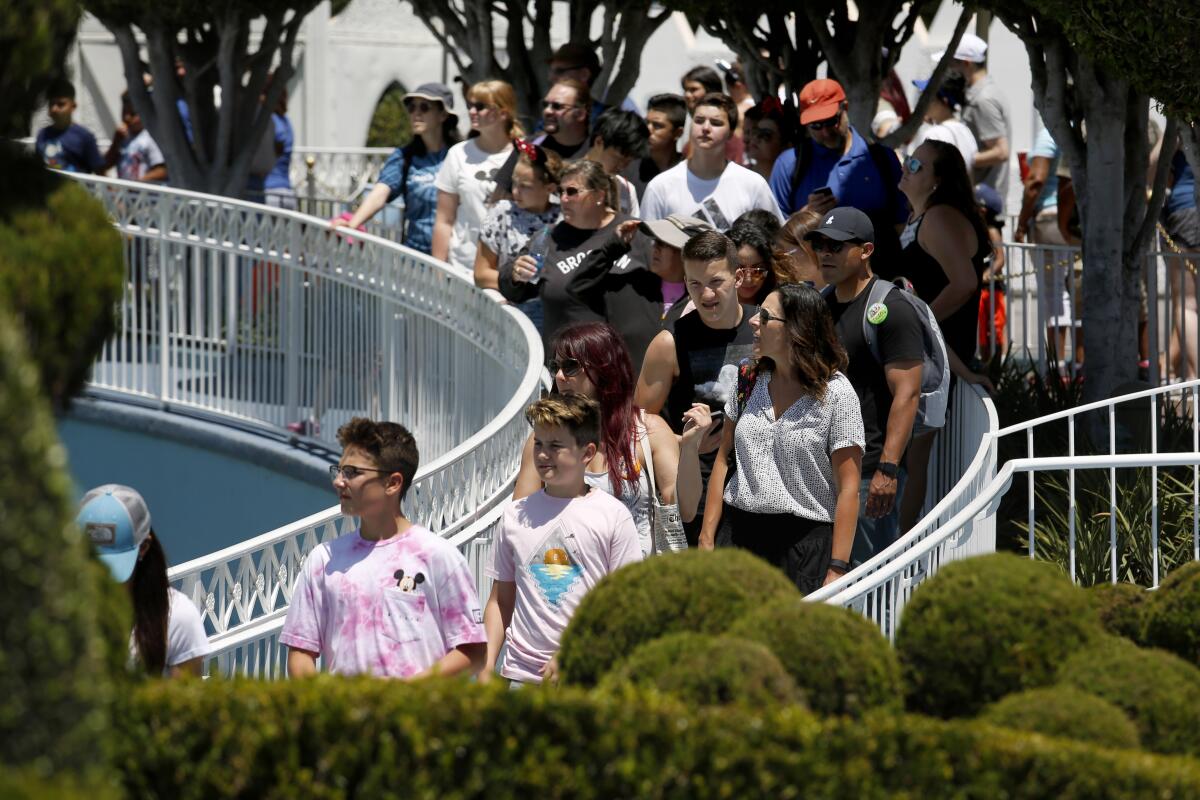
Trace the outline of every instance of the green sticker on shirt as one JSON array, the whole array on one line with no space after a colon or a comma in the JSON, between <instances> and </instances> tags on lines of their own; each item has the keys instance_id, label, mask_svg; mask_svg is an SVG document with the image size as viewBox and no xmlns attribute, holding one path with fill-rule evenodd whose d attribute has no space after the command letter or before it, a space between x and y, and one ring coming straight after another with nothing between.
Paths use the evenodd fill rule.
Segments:
<instances>
[{"instance_id":1,"label":"green sticker on shirt","mask_svg":"<svg viewBox=\"0 0 1200 800\"><path fill-rule=\"evenodd\" d=\"M888 311L887 306L883 303L875 303L870 306L867 311L867 319L871 324L878 325L884 322L888 315Z\"/></svg>"}]
</instances>

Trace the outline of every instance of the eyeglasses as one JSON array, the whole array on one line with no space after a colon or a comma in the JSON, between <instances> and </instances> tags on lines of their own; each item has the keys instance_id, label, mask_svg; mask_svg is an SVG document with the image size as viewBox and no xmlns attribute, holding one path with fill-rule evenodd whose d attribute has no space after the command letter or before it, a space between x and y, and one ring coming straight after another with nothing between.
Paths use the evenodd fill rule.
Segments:
<instances>
[{"instance_id":1,"label":"eyeglasses","mask_svg":"<svg viewBox=\"0 0 1200 800\"><path fill-rule=\"evenodd\" d=\"M567 104L555 101L543 100L542 104L543 110L548 109L557 112L575 108L581 108L582 106L575 104Z\"/></svg>"},{"instance_id":2,"label":"eyeglasses","mask_svg":"<svg viewBox=\"0 0 1200 800\"><path fill-rule=\"evenodd\" d=\"M481 113L486 110L495 110L494 106L484 103L476 101L467 103L467 109Z\"/></svg>"},{"instance_id":3,"label":"eyeglasses","mask_svg":"<svg viewBox=\"0 0 1200 800\"><path fill-rule=\"evenodd\" d=\"M905 161L904 165L908 173L915 174L921 170L923 166L923 162L915 156L911 156Z\"/></svg>"},{"instance_id":4,"label":"eyeglasses","mask_svg":"<svg viewBox=\"0 0 1200 800\"><path fill-rule=\"evenodd\" d=\"M760 325L765 325L772 321L776 321L787 322L784 318L773 315L764 308L760 308L756 316Z\"/></svg>"},{"instance_id":5,"label":"eyeglasses","mask_svg":"<svg viewBox=\"0 0 1200 800\"><path fill-rule=\"evenodd\" d=\"M839 124L845 106L840 106L837 114L829 118L805 124L808 129L814 131L834 127Z\"/></svg>"},{"instance_id":6,"label":"eyeglasses","mask_svg":"<svg viewBox=\"0 0 1200 800\"><path fill-rule=\"evenodd\" d=\"M571 378L579 375L583 369L583 365L579 360L572 358L565 358L561 360L551 359L546 366L552 376L556 375L560 370L565 377Z\"/></svg>"},{"instance_id":7,"label":"eyeglasses","mask_svg":"<svg viewBox=\"0 0 1200 800\"><path fill-rule=\"evenodd\" d=\"M753 264L740 265L738 269L742 274L743 281L756 282L760 282L764 280L768 273L769 269L760 263Z\"/></svg>"},{"instance_id":8,"label":"eyeglasses","mask_svg":"<svg viewBox=\"0 0 1200 800\"><path fill-rule=\"evenodd\" d=\"M386 474L390 474L394 470L386 470L360 467L353 465L330 465L328 469L331 480L336 481L339 475L342 475L347 481L351 481L359 475L368 472L373 472Z\"/></svg>"},{"instance_id":9,"label":"eyeglasses","mask_svg":"<svg viewBox=\"0 0 1200 800\"><path fill-rule=\"evenodd\" d=\"M839 254L846 245L858 246L864 243L860 240L854 239L843 241L837 241L824 236L815 236L809 241L815 253L827 252L833 254Z\"/></svg>"},{"instance_id":10,"label":"eyeglasses","mask_svg":"<svg viewBox=\"0 0 1200 800\"><path fill-rule=\"evenodd\" d=\"M562 197L571 198L593 191L592 189L584 188L573 186L560 187L560 194Z\"/></svg>"},{"instance_id":11,"label":"eyeglasses","mask_svg":"<svg viewBox=\"0 0 1200 800\"><path fill-rule=\"evenodd\" d=\"M750 135L751 137L761 141L769 141L777 138L778 132L769 128L755 128L750 130Z\"/></svg>"},{"instance_id":12,"label":"eyeglasses","mask_svg":"<svg viewBox=\"0 0 1200 800\"><path fill-rule=\"evenodd\" d=\"M435 110L435 106L427 102L406 101L404 103L405 108L408 113L418 113L425 114Z\"/></svg>"}]
</instances>

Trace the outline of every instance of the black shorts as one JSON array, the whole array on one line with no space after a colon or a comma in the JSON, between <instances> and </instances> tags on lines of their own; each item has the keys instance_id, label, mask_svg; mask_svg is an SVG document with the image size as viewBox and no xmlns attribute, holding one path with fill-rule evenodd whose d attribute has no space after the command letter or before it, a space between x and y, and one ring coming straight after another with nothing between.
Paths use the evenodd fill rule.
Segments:
<instances>
[{"instance_id":1,"label":"black shorts","mask_svg":"<svg viewBox=\"0 0 1200 800\"><path fill-rule=\"evenodd\" d=\"M831 523L815 521L788 514L764 514L748 512L726 504L722 521L722 530L718 537L718 543L746 550L782 570L804 595L810 593L823 586L831 561L833 528Z\"/></svg>"}]
</instances>

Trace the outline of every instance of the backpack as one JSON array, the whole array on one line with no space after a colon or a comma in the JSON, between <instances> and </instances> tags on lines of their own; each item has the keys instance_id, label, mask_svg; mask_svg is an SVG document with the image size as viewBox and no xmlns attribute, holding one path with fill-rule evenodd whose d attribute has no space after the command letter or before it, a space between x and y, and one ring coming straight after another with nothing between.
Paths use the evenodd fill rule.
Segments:
<instances>
[{"instance_id":1,"label":"backpack","mask_svg":"<svg viewBox=\"0 0 1200 800\"><path fill-rule=\"evenodd\" d=\"M902 277L889 281L879 278L871 283L862 322L863 336L873 356L879 364L883 364L875 326L885 320L886 314L876 322L870 321L877 307L886 311L885 301L893 289L899 289L898 297L912 307L921 323L923 355L922 376L919 403L913 426L914 435L939 429L945 425L948 404L950 375L948 354L938 322L929 306L914 294L911 282ZM833 285L825 287L822 293L827 299L833 295Z\"/></svg>"}]
</instances>

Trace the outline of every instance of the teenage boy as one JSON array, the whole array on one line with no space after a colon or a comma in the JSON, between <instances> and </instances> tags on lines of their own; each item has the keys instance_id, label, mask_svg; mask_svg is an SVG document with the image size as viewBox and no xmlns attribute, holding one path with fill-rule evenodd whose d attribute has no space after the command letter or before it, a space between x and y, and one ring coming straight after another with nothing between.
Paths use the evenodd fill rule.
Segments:
<instances>
[{"instance_id":1,"label":"teenage boy","mask_svg":"<svg viewBox=\"0 0 1200 800\"><path fill-rule=\"evenodd\" d=\"M500 674L517 684L557 681L557 654L561 636L583 596L603 577L642 557L635 525L627 508L610 494L590 487L585 482L585 469L597 452L600 432L600 407L595 401L578 394L550 395L530 405L525 413L534 433L534 461L544 488L511 504L505 511L487 572L494 582L484 615L487 632L487 661L481 678L488 681L493 673L501 646L508 645Z\"/></svg>"},{"instance_id":2,"label":"teenage boy","mask_svg":"<svg viewBox=\"0 0 1200 800\"><path fill-rule=\"evenodd\" d=\"M637 158L645 152L649 135L647 126L640 116L630 111L610 108L602 113L595 121L590 138L590 148L582 158L600 163L607 174L616 180L619 191L619 211L634 217L639 216L639 194L631 182L620 174Z\"/></svg>"},{"instance_id":3,"label":"teenage boy","mask_svg":"<svg viewBox=\"0 0 1200 800\"><path fill-rule=\"evenodd\" d=\"M718 230L727 230L735 219L747 211L757 208L767 209L782 219L778 206L765 179L751 170L731 161L726 157L725 146L737 124L738 110L732 99L723 94L708 94L695 105L690 136L691 152L688 159L654 178L648 185L642 203L642 218L648 220L664 219L672 214L704 218Z\"/></svg>"},{"instance_id":4,"label":"teenage boy","mask_svg":"<svg viewBox=\"0 0 1200 800\"><path fill-rule=\"evenodd\" d=\"M826 214L821 226L806 236L819 260L822 276L829 286L823 290L849 361L846 373L861 403L866 445L862 461L859 518L850 562L858 566L894 542L898 534L898 496L902 477L900 464L912 432L920 397L923 356L923 328L912 306L900 299L889 302L900 289L893 287L883 302L867 307L871 287L878 279L871 270L875 233L870 217L856 208L839 207ZM875 329L879 355L873 354L864 335L864 321Z\"/></svg>"},{"instance_id":5,"label":"teenage boy","mask_svg":"<svg viewBox=\"0 0 1200 800\"><path fill-rule=\"evenodd\" d=\"M737 249L728 237L716 231L705 231L690 237L682 249L686 288L695 310L667 323L648 348L639 377L634 401L649 413L660 413L677 435L682 434L685 413L696 403L702 403L720 414L726 400L736 389L738 363L753 355L753 331L749 322L758 307L739 304L737 292ZM721 439L721 418L716 416L712 427L699 446L702 483L706 487ZM694 522L684 524L690 545L696 545L703 520L704 490Z\"/></svg>"},{"instance_id":6,"label":"teenage boy","mask_svg":"<svg viewBox=\"0 0 1200 800\"><path fill-rule=\"evenodd\" d=\"M165 182L168 176L165 159L160 148L144 127L141 119L134 107L129 95L126 91L122 96L122 123L114 132L111 144L105 158L106 169L116 164L119 178L123 180L149 182Z\"/></svg>"},{"instance_id":7,"label":"teenage boy","mask_svg":"<svg viewBox=\"0 0 1200 800\"><path fill-rule=\"evenodd\" d=\"M354 418L337 431L343 453L338 465L329 467L343 515L359 517L360 528L316 547L307 558L295 586L280 641L289 648L287 664L291 678L316 674L316 658L323 658L327 672L408 678L478 671L486 657L486 638L473 576L463 555L449 542L406 518L401 505L419 465L419 455L413 436L400 424Z\"/></svg>"},{"instance_id":8,"label":"teenage boy","mask_svg":"<svg viewBox=\"0 0 1200 800\"><path fill-rule=\"evenodd\" d=\"M53 81L47 92L48 112L51 124L41 129L37 134L35 148L38 155L49 168L82 173L103 173L105 166L104 160L99 152L95 136L86 128L73 122L73 114L77 108L75 88L72 83L64 79Z\"/></svg>"},{"instance_id":9,"label":"teenage boy","mask_svg":"<svg viewBox=\"0 0 1200 800\"><path fill-rule=\"evenodd\" d=\"M688 109L682 95L660 94L651 97L647 104L645 120L648 131L648 154L633 162L622 174L633 184L640 198L644 196L646 187L653 178L680 162L682 157L678 150L678 143L686 128Z\"/></svg>"}]
</instances>

